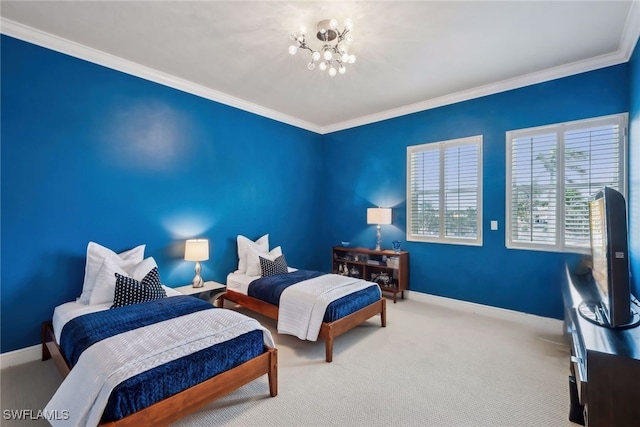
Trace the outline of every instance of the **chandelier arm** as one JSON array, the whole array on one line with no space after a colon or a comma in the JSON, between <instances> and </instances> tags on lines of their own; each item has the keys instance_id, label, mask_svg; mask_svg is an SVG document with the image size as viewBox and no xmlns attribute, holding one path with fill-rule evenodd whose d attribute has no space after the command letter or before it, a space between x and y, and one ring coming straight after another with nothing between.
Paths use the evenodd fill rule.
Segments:
<instances>
[{"instance_id":1,"label":"chandelier arm","mask_svg":"<svg viewBox=\"0 0 640 427\"><path fill-rule=\"evenodd\" d=\"M298 47L301 49L309 50L313 55L314 50L306 45L302 45Z\"/></svg>"}]
</instances>

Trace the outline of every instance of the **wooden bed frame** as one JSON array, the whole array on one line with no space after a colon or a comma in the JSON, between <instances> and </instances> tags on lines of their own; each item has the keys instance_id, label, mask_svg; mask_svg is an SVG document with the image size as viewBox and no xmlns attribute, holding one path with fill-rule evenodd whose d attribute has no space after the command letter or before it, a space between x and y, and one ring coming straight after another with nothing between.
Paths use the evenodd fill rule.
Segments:
<instances>
[{"instance_id":1,"label":"wooden bed frame","mask_svg":"<svg viewBox=\"0 0 640 427\"><path fill-rule=\"evenodd\" d=\"M323 322L320 329L319 335L325 342L326 362L332 363L334 338L352 329L377 314L381 314L381 326L386 328L386 300L381 297L381 299L351 314L332 322ZM228 300L263 315L276 320L278 319L278 307L253 297L227 289L227 291L219 297L219 307L224 307L224 300Z\"/></svg>"},{"instance_id":2,"label":"wooden bed frame","mask_svg":"<svg viewBox=\"0 0 640 427\"><path fill-rule=\"evenodd\" d=\"M214 400L219 398L268 373L269 390L272 397L277 396L277 349L268 347L264 353L236 367L221 373L205 381L119 420L101 424L101 426L138 426L142 425L165 426L191 413ZM44 322L42 326L42 360L54 359L55 363L63 378L67 376L70 371L70 367L59 346L56 342L51 322Z\"/></svg>"}]
</instances>

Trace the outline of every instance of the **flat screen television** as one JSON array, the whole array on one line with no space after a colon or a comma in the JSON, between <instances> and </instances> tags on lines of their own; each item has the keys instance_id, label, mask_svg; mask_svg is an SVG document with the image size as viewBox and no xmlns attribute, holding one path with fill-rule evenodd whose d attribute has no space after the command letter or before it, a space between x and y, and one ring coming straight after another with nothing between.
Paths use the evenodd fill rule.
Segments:
<instances>
[{"instance_id":1,"label":"flat screen television","mask_svg":"<svg viewBox=\"0 0 640 427\"><path fill-rule=\"evenodd\" d=\"M640 316L632 309L631 300L628 249L626 206L625 199L621 193L610 187L603 187L589 202L589 215L590 241L592 260L592 274L597 292L598 302L588 302L579 310L584 317L603 326L611 328L624 328L637 325L640 321Z\"/></svg>"}]
</instances>

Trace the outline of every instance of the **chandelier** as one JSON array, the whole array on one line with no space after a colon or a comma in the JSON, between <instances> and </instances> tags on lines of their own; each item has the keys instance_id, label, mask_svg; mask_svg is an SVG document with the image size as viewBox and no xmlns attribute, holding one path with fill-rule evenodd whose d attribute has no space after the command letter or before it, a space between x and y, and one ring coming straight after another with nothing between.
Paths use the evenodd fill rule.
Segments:
<instances>
[{"instance_id":1,"label":"chandelier","mask_svg":"<svg viewBox=\"0 0 640 427\"><path fill-rule=\"evenodd\" d=\"M295 55L299 49L303 49L308 50L311 54L311 58L307 65L308 70L314 70L316 66L316 62L319 62L318 68L323 71L327 70L329 75L332 77L338 73L343 74L346 72L346 64L353 64L356 59L355 55L348 53L347 45L352 42L352 36L350 33L353 25L351 19L345 19L344 28L341 32L338 28L338 23L336 19L326 20L318 21L316 37L323 44L319 49L315 49L307 44L306 33L306 27L301 27L298 32L290 34L289 38L297 43L290 46L289 51L290 55Z\"/></svg>"}]
</instances>

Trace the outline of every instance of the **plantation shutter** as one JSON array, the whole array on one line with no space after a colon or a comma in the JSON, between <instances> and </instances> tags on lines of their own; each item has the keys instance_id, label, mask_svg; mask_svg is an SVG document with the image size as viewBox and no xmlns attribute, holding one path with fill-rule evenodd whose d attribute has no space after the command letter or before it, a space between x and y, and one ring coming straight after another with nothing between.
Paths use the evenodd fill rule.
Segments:
<instances>
[{"instance_id":1,"label":"plantation shutter","mask_svg":"<svg viewBox=\"0 0 640 427\"><path fill-rule=\"evenodd\" d=\"M468 244L481 244L481 174L482 136L454 140L408 147L407 164L407 183L408 195L407 218L408 222L407 233L407 240Z\"/></svg>"},{"instance_id":2,"label":"plantation shutter","mask_svg":"<svg viewBox=\"0 0 640 427\"><path fill-rule=\"evenodd\" d=\"M608 186L620 191L621 173L621 158L620 123L604 120L599 122L594 122L592 126L566 130L564 134L565 208L565 244L569 247L580 247L589 248L590 243L589 216L588 202L592 195L604 187Z\"/></svg>"},{"instance_id":3,"label":"plantation shutter","mask_svg":"<svg viewBox=\"0 0 640 427\"><path fill-rule=\"evenodd\" d=\"M508 154L508 184L507 247L588 252L590 241L588 200L605 185L624 192L625 171L624 134L626 122L626 114L516 131L507 132Z\"/></svg>"},{"instance_id":4,"label":"plantation shutter","mask_svg":"<svg viewBox=\"0 0 640 427\"><path fill-rule=\"evenodd\" d=\"M417 237L440 236L440 150L435 147L426 147L421 150L412 150L409 155L410 199L410 210L409 215L411 219L410 225L411 235Z\"/></svg>"},{"instance_id":5,"label":"plantation shutter","mask_svg":"<svg viewBox=\"0 0 640 427\"><path fill-rule=\"evenodd\" d=\"M533 242L543 245L556 245L556 233L557 155L557 138L555 133L542 132L542 133L513 138L511 144L511 232L512 240L516 242Z\"/></svg>"},{"instance_id":6,"label":"plantation shutter","mask_svg":"<svg viewBox=\"0 0 640 427\"><path fill-rule=\"evenodd\" d=\"M444 148L444 198L445 212L444 225L446 237L475 239L478 234L478 183L479 179L478 172L478 149L476 144L465 144Z\"/></svg>"}]
</instances>

